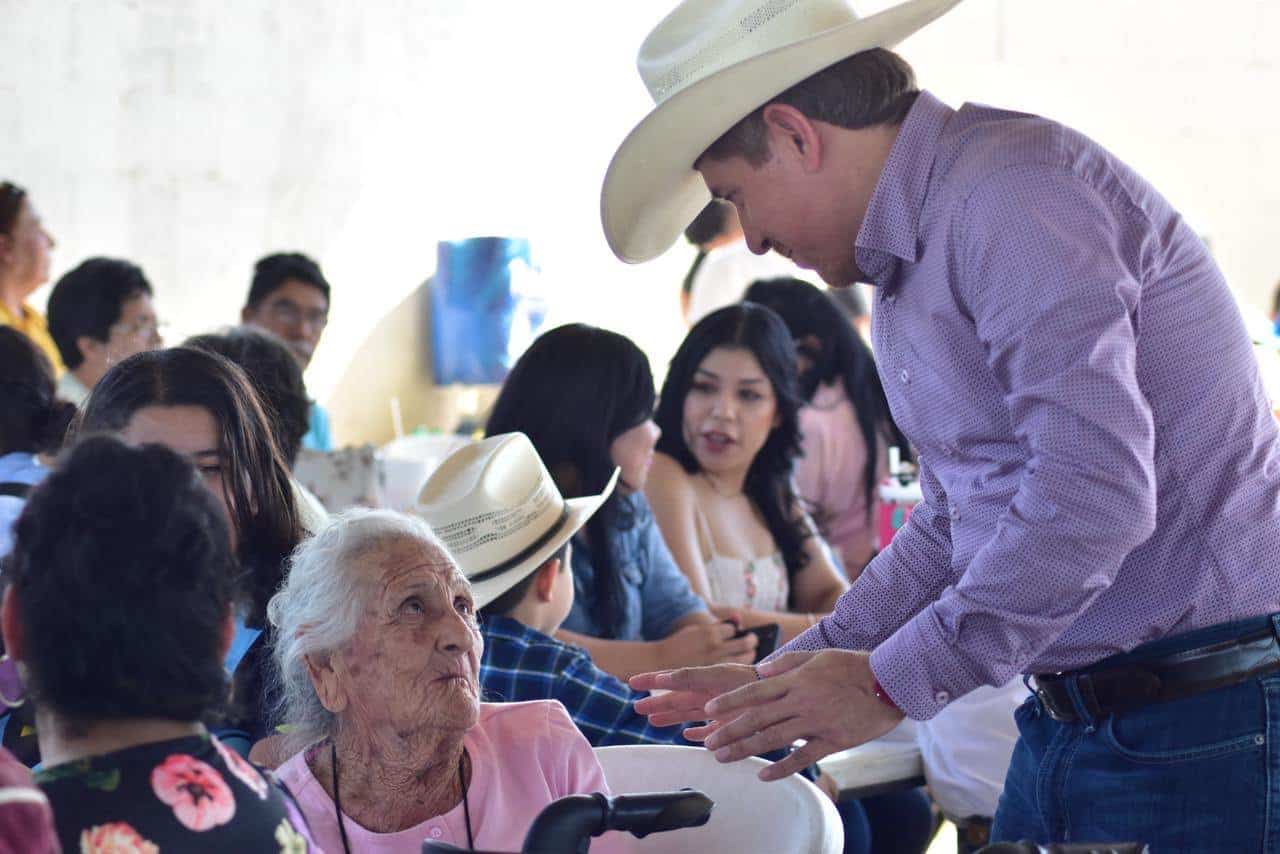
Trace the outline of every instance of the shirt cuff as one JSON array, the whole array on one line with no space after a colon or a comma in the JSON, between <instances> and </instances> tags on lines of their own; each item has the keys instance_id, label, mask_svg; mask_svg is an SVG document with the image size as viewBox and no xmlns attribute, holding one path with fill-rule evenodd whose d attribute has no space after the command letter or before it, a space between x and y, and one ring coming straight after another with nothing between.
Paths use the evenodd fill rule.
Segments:
<instances>
[{"instance_id":1,"label":"shirt cuff","mask_svg":"<svg viewBox=\"0 0 1280 854\"><path fill-rule=\"evenodd\" d=\"M873 673L886 693L907 716L915 720L928 720L936 715L951 702L984 684L984 680L970 673L958 655L953 641L944 637L932 608L926 608L899 629L871 653L870 664Z\"/></svg>"}]
</instances>

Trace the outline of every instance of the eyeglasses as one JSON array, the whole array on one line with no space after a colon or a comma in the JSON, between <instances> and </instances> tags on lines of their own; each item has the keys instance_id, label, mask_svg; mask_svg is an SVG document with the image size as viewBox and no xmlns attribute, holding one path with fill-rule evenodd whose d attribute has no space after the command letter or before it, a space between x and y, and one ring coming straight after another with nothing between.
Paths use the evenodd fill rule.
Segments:
<instances>
[{"instance_id":1,"label":"eyeglasses","mask_svg":"<svg viewBox=\"0 0 1280 854\"><path fill-rule=\"evenodd\" d=\"M168 328L168 323L155 318L145 318L129 323L119 323L111 327L109 331L113 333L118 332L127 337L138 337L153 338L160 337L164 329Z\"/></svg>"},{"instance_id":2,"label":"eyeglasses","mask_svg":"<svg viewBox=\"0 0 1280 854\"><path fill-rule=\"evenodd\" d=\"M267 306L267 312L273 320L279 323L294 326L299 326L304 323L317 330L323 330L327 324L328 318L328 309L318 309L304 310L295 303L287 299L282 299Z\"/></svg>"}]
</instances>

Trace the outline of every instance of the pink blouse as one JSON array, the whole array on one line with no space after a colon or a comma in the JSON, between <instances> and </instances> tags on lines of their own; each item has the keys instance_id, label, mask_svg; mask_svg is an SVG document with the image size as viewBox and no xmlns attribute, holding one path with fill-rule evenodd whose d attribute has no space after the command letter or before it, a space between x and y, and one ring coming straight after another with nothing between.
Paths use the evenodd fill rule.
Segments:
<instances>
[{"instance_id":1,"label":"pink blouse","mask_svg":"<svg viewBox=\"0 0 1280 854\"><path fill-rule=\"evenodd\" d=\"M840 558L850 579L855 579L878 546L875 523L879 500L874 491L870 508L865 495L865 470L867 463L867 446L853 406L846 394L842 382L819 386L811 404L800 410L803 456L797 460L795 475L799 495L812 504L815 518L823 528L828 542ZM877 454L877 483L887 475L887 452L882 441Z\"/></svg>"},{"instance_id":2,"label":"pink blouse","mask_svg":"<svg viewBox=\"0 0 1280 854\"><path fill-rule=\"evenodd\" d=\"M471 760L472 775L467 795L476 849L518 852L533 820L551 801L567 795L609 791L603 772L587 740L576 728L562 705L556 701L537 701L481 705L480 719L463 740ZM453 810L407 829L390 833L372 833L347 816L344 823L351 850L371 854L419 854L423 841L431 838L466 848L467 834L463 804L459 803ZM276 773L299 801L317 844L329 852L343 852L334 803L308 767L304 751L287 760ZM620 850L611 833L594 844L591 850Z\"/></svg>"}]
</instances>

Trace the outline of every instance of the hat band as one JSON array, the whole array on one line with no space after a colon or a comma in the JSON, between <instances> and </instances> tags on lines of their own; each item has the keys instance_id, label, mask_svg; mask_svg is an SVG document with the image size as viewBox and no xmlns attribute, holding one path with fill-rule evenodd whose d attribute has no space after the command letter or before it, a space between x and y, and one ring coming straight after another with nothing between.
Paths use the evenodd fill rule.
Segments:
<instances>
[{"instance_id":1,"label":"hat band","mask_svg":"<svg viewBox=\"0 0 1280 854\"><path fill-rule=\"evenodd\" d=\"M473 584L496 576L515 568L527 560L554 538L565 526L570 517L568 503L562 503L562 512L557 520L540 536L532 543L511 558L497 565L468 577L468 581Z\"/></svg>"}]
</instances>

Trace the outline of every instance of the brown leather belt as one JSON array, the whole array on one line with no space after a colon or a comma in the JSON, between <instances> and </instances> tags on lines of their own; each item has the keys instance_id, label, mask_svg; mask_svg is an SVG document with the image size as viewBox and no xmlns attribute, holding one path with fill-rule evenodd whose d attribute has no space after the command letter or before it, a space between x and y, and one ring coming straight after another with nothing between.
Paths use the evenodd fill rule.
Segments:
<instances>
[{"instance_id":1,"label":"brown leather belt","mask_svg":"<svg viewBox=\"0 0 1280 854\"><path fill-rule=\"evenodd\" d=\"M1076 671L1049 675L1037 675L1032 678L1033 690L1053 719L1062 722L1080 722L1084 720L1072 698L1072 683L1079 694L1080 702L1094 720L1134 711L1150 704L1180 699L1242 682L1280 669L1280 644L1274 631L1269 629L1236 639L1171 654L1161 658L1110 667L1102 664Z\"/></svg>"}]
</instances>

